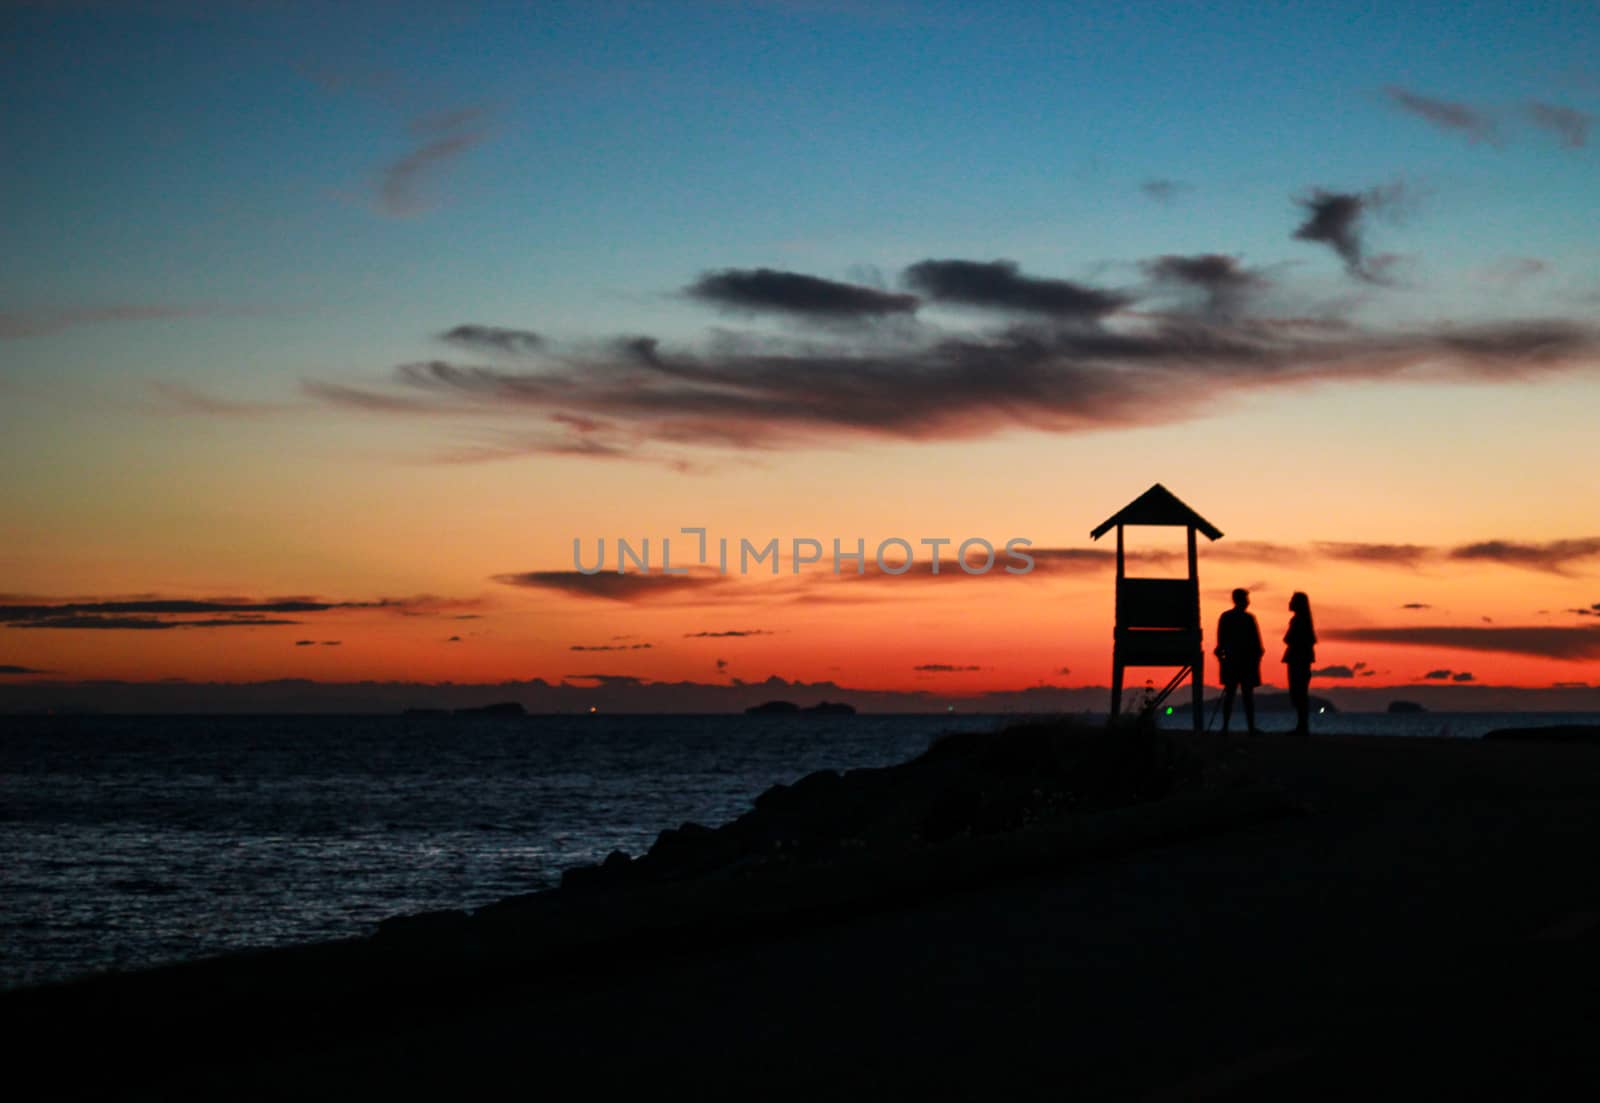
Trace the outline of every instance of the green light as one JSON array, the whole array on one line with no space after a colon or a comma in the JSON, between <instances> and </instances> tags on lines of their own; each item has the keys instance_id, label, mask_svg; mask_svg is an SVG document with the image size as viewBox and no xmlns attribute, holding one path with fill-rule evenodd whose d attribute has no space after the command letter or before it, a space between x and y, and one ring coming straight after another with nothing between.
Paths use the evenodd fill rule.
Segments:
<instances>
[{"instance_id":1,"label":"green light","mask_svg":"<svg viewBox=\"0 0 1600 1103\"><path fill-rule=\"evenodd\" d=\"M1175 709L1171 706L1167 706L1165 710L1165 714L1169 716L1173 715Z\"/></svg>"}]
</instances>

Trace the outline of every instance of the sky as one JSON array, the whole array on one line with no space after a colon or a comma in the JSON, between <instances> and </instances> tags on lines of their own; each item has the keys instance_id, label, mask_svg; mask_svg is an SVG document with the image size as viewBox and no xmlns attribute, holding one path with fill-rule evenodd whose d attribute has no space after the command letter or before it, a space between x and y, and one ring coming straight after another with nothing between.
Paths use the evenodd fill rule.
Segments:
<instances>
[{"instance_id":1,"label":"sky","mask_svg":"<svg viewBox=\"0 0 1600 1103\"><path fill-rule=\"evenodd\" d=\"M1600 240L1595 237L1600 8L1586 2L1371 5L909 3L808 0L491 4L0 2L0 694L86 682L566 683L602 706L711 688L783 684L915 703L1108 685L1113 611L1112 549L1089 530L1160 482L1225 534L1199 550L1207 636L1236 585L1250 588L1274 684L1290 593L1309 593L1320 639L1314 688L1494 687L1560 694L1600 685L1600 442ZM1137 574L1181 574L1181 530L1129 529ZM720 538L780 543L780 573L715 573ZM795 539L867 548L867 572L791 562ZM968 575L950 557L970 537L1001 549L994 571ZM652 546L652 572L615 571L617 539ZM871 553L889 537L914 547L910 571L880 570ZM1006 575L1006 541L1035 552L1030 573ZM699 565L687 527L707 530L713 566ZM607 570L577 571L573 542L590 563L605 539ZM688 576L661 573L667 538ZM935 576L927 540L951 539Z\"/></svg>"}]
</instances>

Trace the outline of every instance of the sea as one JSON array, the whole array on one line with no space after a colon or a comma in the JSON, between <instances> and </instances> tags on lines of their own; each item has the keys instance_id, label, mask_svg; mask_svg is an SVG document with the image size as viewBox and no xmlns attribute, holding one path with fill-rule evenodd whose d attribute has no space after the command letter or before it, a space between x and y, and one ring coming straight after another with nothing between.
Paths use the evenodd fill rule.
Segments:
<instances>
[{"instance_id":1,"label":"sea","mask_svg":"<svg viewBox=\"0 0 1600 1103\"><path fill-rule=\"evenodd\" d=\"M699 716L0 716L0 989L27 986L256 948L367 935L386 917L444 908L468 908L557 885L563 869L601 860L613 850L642 854L663 829L691 821L714 827L738 816L767 788L819 770L882 766L910 759L948 731L995 730L1021 718L1015 715ZM1407 715L1342 713L1313 718L1313 728L1374 735L1477 737L1494 727L1600 722L1599 714L1430 713Z\"/></svg>"}]
</instances>

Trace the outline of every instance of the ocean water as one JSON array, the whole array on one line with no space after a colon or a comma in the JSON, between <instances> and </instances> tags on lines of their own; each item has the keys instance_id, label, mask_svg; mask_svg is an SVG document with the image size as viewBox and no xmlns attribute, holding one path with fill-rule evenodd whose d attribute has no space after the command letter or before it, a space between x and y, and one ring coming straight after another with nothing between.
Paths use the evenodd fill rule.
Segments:
<instances>
[{"instance_id":1,"label":"ocean water","mask_svg":"<svg viewBox=\"0 0 1600 1103\"><path fill-rule=\"evenodd\" d=\"M992 729L1016 717L934 716L776 717L437 717L0 717L0 988L34 984L251 948L368 934L387 916L441 908L467 908L557 884L562 869L601 859L614 848L640 854L661 830L690 820L713 826L738 816L767 787L822 769L888 765L915 756L944 731ZM1378 734L1474 737L1493 727L1597 718L1436 713L1419 715L1317 717L1314 727ZM1285 726L1282 716L1265 718L1267 730Z\"/></svg>"}]
</instances>

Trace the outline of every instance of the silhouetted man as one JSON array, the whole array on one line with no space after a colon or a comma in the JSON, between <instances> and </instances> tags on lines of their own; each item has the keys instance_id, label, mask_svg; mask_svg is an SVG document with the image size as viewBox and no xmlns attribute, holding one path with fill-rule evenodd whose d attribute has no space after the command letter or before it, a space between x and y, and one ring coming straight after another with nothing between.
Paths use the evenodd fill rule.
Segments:
<instances>
[{"instance_id":1,"label":"silhouetted man","mask_svg":"<svg viewBox=\"0 0 1600 1103\"><path fill-rule=\"evenodd\" d=\"M1217 630L1217 645L1214 652L1220 663L1220 678L1224 689L1222 733L1228 732L1235 691L1241 688L1249 735L1257 734L1254 716L1253 688L1261 684L1260 665L1264 650L1256 618L1248 613L1249 595L1247 590L1240 588L1232 592L1234 607L1220 615Z\"/></svg>"}]
</instances>

